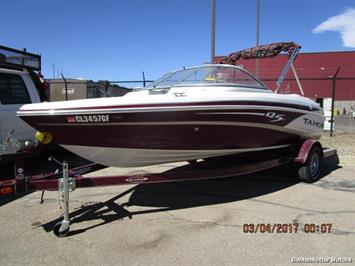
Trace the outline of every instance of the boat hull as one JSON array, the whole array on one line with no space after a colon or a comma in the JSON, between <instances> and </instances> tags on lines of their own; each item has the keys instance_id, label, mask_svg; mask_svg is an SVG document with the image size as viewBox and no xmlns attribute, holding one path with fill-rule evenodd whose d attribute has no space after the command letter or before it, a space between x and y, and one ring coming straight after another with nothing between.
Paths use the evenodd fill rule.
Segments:
<instances>
[{"instance_id":1,"label":"boat hull","mask_svg":"<svg viewBox=\"0 0 355 266\"><path fill-rule=\"evenodd\" d=\"M322 131L322 122L323 116L319 110L308 111L303 108L296 108L288 106L264 104L235 103L205 103L190 105L176 105L147 107L115 108L107 112L107 108L103 109L68 110L50 114L43 112L22 113L21 117L28 123L40 131L51 132L53 140L67 149L85 158L105 165L122 167L141 166L170 162L221 156L245 152L281 148L295 144L304 138L319 138Z\"/></svg>"},{"instance_id":2,"label":"boat hull","mask_svg":"<svg viewBox=\"0 0 355 266\"><path fill-rule=\"evenodd\" d=\"M287 148L290 144L275 146L244 149L205 150L187 150L147 149L139 149L117 148L100 147L90 146L61 145L66 149L80 156L103 165L122 167L139 167L173 162L195 160L203 158L215 157L231 155L248 152L270 150L274 149Z\"/></svg>"}]
</instances>

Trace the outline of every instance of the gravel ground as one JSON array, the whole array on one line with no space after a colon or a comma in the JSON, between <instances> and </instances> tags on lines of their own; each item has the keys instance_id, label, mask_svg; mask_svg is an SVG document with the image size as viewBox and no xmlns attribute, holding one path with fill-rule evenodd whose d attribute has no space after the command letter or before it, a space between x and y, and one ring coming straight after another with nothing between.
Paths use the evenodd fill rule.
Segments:
<instances>
[{"instance_id":1,"label":"gravel ground","mask_svg":"<svg viewBox=\"0 0 355 266\"><path fill-rule=\"evenodd\" d=\"M355 134L336 134L331 137L329 136L329 132L325 134L324 133L320 141L324 147L336 148L340 156L355 156Z\"/></svg>"}]
</instances>

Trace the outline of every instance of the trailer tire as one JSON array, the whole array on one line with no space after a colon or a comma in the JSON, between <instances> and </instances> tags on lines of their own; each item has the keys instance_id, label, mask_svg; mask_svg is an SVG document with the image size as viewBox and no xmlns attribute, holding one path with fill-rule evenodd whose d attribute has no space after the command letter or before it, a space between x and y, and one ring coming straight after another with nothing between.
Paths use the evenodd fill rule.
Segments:
<instances>
[{"instance_id":1,"label":"trailer tire","mask_svg":"<svg viewBox=\"0 0 355 266\"><path fill-rule=\"evenodd\" d=\"M323 157L322 150L318 145L315 145L311 150L308 156L307 161L298 168L298 178L302 181L308 183L312 183L318 180L319 180L321 173L322 165L322 161Z\"/></svg>"}]
</instances>

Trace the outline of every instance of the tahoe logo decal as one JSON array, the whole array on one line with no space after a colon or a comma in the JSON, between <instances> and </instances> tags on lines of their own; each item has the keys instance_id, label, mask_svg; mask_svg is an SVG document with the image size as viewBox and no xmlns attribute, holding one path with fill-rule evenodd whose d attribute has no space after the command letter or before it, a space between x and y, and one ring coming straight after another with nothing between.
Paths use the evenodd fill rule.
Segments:
<instances>
[{"instance_id":1,"label":"tahoe logo decal","mask_svg":"<svg viewBox=\"0 0 355 266\"><path fill-rule=\"evenodd\" d=\"M306 118L303 118L304 122L304 124L317 127L322 128L323 128L324 124L318 121Z\"/></svg>"}]
</instances>

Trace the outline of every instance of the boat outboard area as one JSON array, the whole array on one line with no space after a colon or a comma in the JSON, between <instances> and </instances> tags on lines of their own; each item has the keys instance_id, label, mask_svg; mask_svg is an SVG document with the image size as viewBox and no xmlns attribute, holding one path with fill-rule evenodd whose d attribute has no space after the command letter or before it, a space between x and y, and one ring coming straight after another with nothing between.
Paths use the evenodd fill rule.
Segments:
<instances>
[{"instance_id":1,"label":"boat outboard area","mask_svg":"<svg viewBox=\"0 0 355 266\"><path fill-rule=\"evenodd\" d=\"M147 87L133 91L122 97L91 99L23 105L17 113L24 121L41 132L51 136L55 142L82 157L103 165L124 167L143 166L172 162L201 159L241 153L283 148L294 144L305 138L320 139L324 121L323 112L319 105L310 99L297 95L284 95L274 93L250 73L238 66L215 64L208 64L179 70L171 72Z\"/></svg>"}]
</instances>

